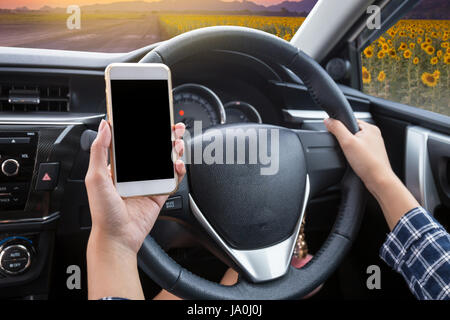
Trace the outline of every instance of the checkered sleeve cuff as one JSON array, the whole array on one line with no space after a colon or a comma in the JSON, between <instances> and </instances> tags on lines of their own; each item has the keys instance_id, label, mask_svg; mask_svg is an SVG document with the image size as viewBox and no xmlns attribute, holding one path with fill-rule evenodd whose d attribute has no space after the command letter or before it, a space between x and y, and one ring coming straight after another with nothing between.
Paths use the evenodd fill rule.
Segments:
<instances>
[{"instance_id":1,"label":"checkered sleeve cuff","mask_svg":"<svg viewBox=\"0 0 450 320\"><path fill-rule=\"evenodd\" d=\"M419 240L423 235L432 230L442 228L422 207L418 207L411 210L404 215L397 224L391 233L389 233L386 240L381 249L380 256L387 264L397 271L398 271L401 263L405 255L413 243Z\"/></svg>"},{"instance_id":2,"label":"checkered sleeve cuff","mask_svg":"<svg viewBox=\"0 0 450 320\"><path fill-rule=\"evenodd\" d=\"M414 295L420 299L450 299L450 236L442 226L422 207L417 207L406 213L400 220L393 230L388 236L380 251L380 256L387 264L404 277Z\"/></svg>"}]
</instances>

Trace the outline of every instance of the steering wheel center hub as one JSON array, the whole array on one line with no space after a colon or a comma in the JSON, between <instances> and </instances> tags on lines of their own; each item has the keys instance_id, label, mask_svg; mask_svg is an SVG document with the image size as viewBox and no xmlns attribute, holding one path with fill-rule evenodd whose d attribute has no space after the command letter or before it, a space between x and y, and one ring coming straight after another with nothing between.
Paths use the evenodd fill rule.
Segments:
<instances>
[{"instance_id":1,"label":"steering wheel center hub","mask_svg":"<svg viewBox=\"0 0 450 320\"><path fill-rule=\"evenodd\" d=\"M284 128L265 125L244 125L240 124L211 129L191 140L187 155L190 161L189 174L191 193L197 205L209 223L219 235L230 247L242 250L253 250L273 245L286 239L292 235L300 217L305 192L306 166L302 145L297 135L292 131ZM200 149L202 156L199 160Z\"/></svg>"}]
</instances>

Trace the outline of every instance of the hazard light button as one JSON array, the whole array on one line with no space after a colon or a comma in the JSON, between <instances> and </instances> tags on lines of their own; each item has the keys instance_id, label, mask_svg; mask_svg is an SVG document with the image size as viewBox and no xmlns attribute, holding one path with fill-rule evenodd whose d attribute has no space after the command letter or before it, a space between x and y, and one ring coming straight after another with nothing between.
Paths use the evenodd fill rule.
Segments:
<instances>
[{"instance_id":1,"label":"hazard light button","mask_svg":"<svg viewBox=\"0 0 450 320\"><path fill-rule=\"evenodd\" d=\"M60 166L59 162L53 162L49 163L40 163L38 175L36 184L35 189L39 191L53 191L57 184Z\"/></svg>"}]
</instances>

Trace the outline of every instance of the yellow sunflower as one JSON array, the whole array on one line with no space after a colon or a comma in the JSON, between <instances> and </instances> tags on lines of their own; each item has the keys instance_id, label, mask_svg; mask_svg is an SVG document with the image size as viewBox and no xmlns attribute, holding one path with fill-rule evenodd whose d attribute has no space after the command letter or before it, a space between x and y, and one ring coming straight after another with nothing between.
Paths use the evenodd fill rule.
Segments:
<instances>
[{"instance_id":1,"label":"yellow sunflower","mask_svg":"<svg viewBox=\"0 0 450 320\"><path fill-rule=\"evenodd\" d=\"M408 49L406 50L405 50L403 54L404 58L408 59L412 56L412 52Z\"/></svg>"},{"instance_id":2,"label":"yellow sunflower","mask_svg":"<svg viewBox=\"0 0 450 320\"><path fill-rule=\"evenodd\" d=\"M396 54L395 49L390 49L388 53L390 56L390 57L395 58L396 56Z\"/></svg>"},{"instance_id":3,"label":"yellow sunflower","mask_svg":"<svg viewBox=\"0 0 450 320\"><path fill-rule=\"evenodd\" d=\"M420 61L418 57L415 57L413 60L413 64L417 65Z\"/></svg>"},{"instance_id":4,"label":"yellow sunflower","mask_svg":"<svg viewBox=\"0 0 450 320\"><path fill-rule=\"evenodd\" d=\"M414 49L415 47L415 43L410 43L409 45L410 49Z\"/></svg>"},{"instance_id":5,"label":"yellow sunflower","mask_svg":"<svg viewBox=\"0 0 450 320\"><path fill-rule=\"evenodd\" d=\"M440 78L440 74L441 74L439 70L435 70L433 74L434 77L438 80Z\"/></svg>"},{"instance_id":6,"label":"yellow sunflower","mask_svg":"<svg viewBox=\"0 0 450 320\"><path fill-rule=\"evenodd\" d=\"M417 42L418 44L422 43L422 38L420 37L417 38Z\"/></svg>"},{"instance_id":7,"label":"yellow sunflower","mask_svg":"<svg viewBox=\"0 0 450 320\"><path fill-rule=\"evenodd\" d=\"M426 85L430 87L435 87L437 84L438 79L432 74L427 72L424 72L421 77L422 82Z\"/></svg>"},{"instance_id":8,"label":"yellow sunflower","mask_svg":"<svg viewBox=\"0 0 450 320\"><path fill-rule=\"evenodd\" d=\"M378 59L383 59L385 55L385 52L383 51L379 51L377 55Z\"/></svg>"},{"instance_id":9,"label":"yellow sunflower","mask_svg":"<svg viewBox=\"0 0 450 320\"><path fill-rule=\"evenodd\" d=\"M446 65L450 64L450 55L445 55L443 60L445 64L448 64Z\"/></svg>"},{"instance_id":10,"label":"yellow sunflower","mask_svg":"<svg viewBox=\"0 0 450 320\"><path fill-rule=\"evenodd\" d=\"M449 42L443 42L442 44L441 42L441 47L444 48L448 48L449 46Z\"/></svg>"},{"instance_id":11,"label":"yellow sunflower","mask_svg":"<svg viewBox=\"0 0 450 320\"><path fill-rule=\"evenodd\" d=\"M406 49L407 48L407 44L403 42L402 42L399 48L397 49L400 51L402 51Z\"/></svg>"},{"instance_id":12,"label":"yellow sunflower","mask_svg":"<svg viewBox=\"0 0 450 320\"><path fill-rule=\"evenodd\" d=\"M386 76L386 75L384 71L380 71L378 75L377 79L379 82L383 82L385 80Z\"/></svg>"},{"instance_id":13,"label":"yellow sunflower","mask_svg":"<svg viewBox=\"0 0 450 320\"><path fill-rule=\"evenodd\" d=\"M430 45L426 47L425 52L430 55L434 54L435 50L436 49L432 46Z\"/></svg>"},{"instance_id":14,"label":"yellow sunflower","mask_svg":"<svg viewBox=\"0 0 450 320\"><path fill-rule=\"evenodd\" d=\"M371 81L371 75L369 71L368 71L366 67L362 67L362 79L364 84L369 84Z\"/></svg>"},{"instance_id":15,"label":"yellow sunflower","mask_svg":"<svg viewBox=\"0 0 450 320\"><path fill-rule=\"evenodd\" d=\"M430 63L433 65L436 65L438 62L438 58L436 57L434 57L430 59Z\"/></svg>"},{"instance_id":16,"label":"yellow sunflower","mask_svg":"<svg viewBox=\"0 0 450 320\"><path fill-rule=\"evenodd\" d=\"M437 57L440 58L441 58L443 54L442 50L438 50L436 53Z\"/></svg>"},{"instance_id":17,"label":"yellow sunflower","mask_svg":"<svg viewBox=\"0 0 450 320\"><path fill-rule=\"evenodd\" d=\"M373 48L369 46L370 47L367 47L364 51L364 53L367 58L371 58L372 57L374 53Z\"/></svg>"}]
</instances>

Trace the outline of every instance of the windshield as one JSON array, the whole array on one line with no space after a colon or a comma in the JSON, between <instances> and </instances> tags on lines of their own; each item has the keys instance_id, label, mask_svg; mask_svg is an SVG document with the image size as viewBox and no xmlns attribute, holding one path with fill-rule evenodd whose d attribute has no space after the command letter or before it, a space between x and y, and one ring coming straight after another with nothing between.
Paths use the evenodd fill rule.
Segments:
<instances>
[{"instance_id":1,"label":"windshield","mask_svg":"<svg viewBox=\"0 0 450 320\"><path fill-rule=\"evenodd\" d=\"M216 0L159 0L153 1L107 0L9 0L0 2L0 46L55 49L101 52L126 52L170 38L176 35L196 28L219 25L230 25L245 26L266 31L288 40L290 40L318 0L305 0L285 2L281 0L226 1Z\"/></svg>"}]
</instances>

